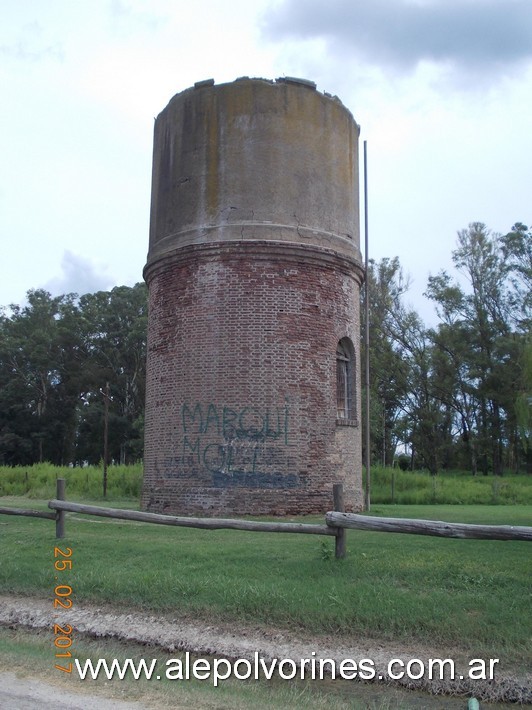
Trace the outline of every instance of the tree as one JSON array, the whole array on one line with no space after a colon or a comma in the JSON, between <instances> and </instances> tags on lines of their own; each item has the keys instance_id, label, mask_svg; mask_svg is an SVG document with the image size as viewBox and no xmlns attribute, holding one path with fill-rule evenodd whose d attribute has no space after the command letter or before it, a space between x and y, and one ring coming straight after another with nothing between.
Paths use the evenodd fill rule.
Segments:
<instances>
[{"instance_id":1,"label":"tree","mask_svg":"<svg viewBox=\"0 0 532 710\"><path fill-rule=\"evenodd\" d=\"M447 389L442 401L452 408L459 420L463 441L468 449L472 471L476 474L477 464L486 474L491 467L495 474L502 475L505 450L508 462L511 450L514 458L518 447L517 420L514 394L521 378L518 365L524 334L530 321L530 310L527 306L528 293L522 285L524 279L529 278L530 240L526 240L526 227L519 225L506 237L493 234L481 223L473 223L458 233L458 245L452 256L457 269L469 283L469 290L465 289L445 272L429 279L426 295L435 302L441 322L433 337L441 361L454 371L454 380Z\"/></svg>"},{"instance_id":2,"label":"tree","mask_svg":"<svg viewBox=\"0 0 532 710\"><path fill-rule=\"evenodd\" d=\"M132 287L117 287L108 292L99 292L81 297L79 307L85 330L84 334L87 359L90 364L83 407L81 411L81 430L85 432L86 438L85 444L78 446L78 457L84 460L99 460L103 454L99 443L104 439L89 436L100 420L103 407L102 390L106 382L110 383L109 451L112 458L124 462L138 459L142 454L143 419L145 392L145 376L147 317L147 292L144 284L139 283ZM87 447L87 442L93 440L93 447Z\"/></svg>"},{"instance_id":3,"label":"tree","mask_svg":"<svg viewBox=\"0 0 532 710\"><path fill-rule=\"evenodd\" d=\"M398 257L391 259L383 259L377 263L371 259L367 276L369 297L370 360L370 442L372 459L384 464L393 462L396 449L399 438L397 425L406 391L408 378L408 362L403 356L403 347L394 336L394 322L403 296L408 289L408 281L404 276ZM364 331L365 306L363 300L362 315L362 326ZM363 345L362 361L365 361L365 345ZM365 415L363 419L365 425L366 419Z\"/></svg>"},{"instance_id":4,"label":"tree","mask_svg":"<svg viewBox=\"0 0 532 710\"><path fill-rule=\"evenodd\" d=\"M509 296L513 309L516 326L524 333L530 333L531 328L532 290L532 233L526 225L516 222L508 234L500 237L501 248L505 267L505 271L508 276L511 287Z\"/></svg>"},{"instance_id":5,"label":"tree","mask_svg":"<svg viewBox=\"0 0 532 710\"><path fill-rule=\"evenodd\" d=\"M113 400L110 415L110 454L113 459L123 461L135 460L142 456L147 310L146 287L141 283L132 288L123 287L78 298L75 293L53 298L44 290L28 291L26 306L10 306L10 314L2 313L0 317L0 461L13 465L45 460L60 464L86 460L96 463L102 458L103 436L100 432L103 406L101 388L109 381Z\"/></svg>"},{"instance_id":6,"label":"tree","mask_svg":"<svg viewBox=\"0 0 532 710\"><path fill-rule=\"evenodd\" d=\"M11 443L2 452L4 459L11 463L24 463L29 459L38 461L49 460L58 464L66 463L72 455L72 443L77 402L77 391L72 387L73 366L79 344L68 330L66 322L75 308L72 295L53 298L45 290L34 290L27 293L28 304L23 307L12 305L10 318L3 316L1 326L0 360L4 379L0 394L3 415L2 430L4 445Z\"/></svg>"},{"instance_id":7,"label":"tree","mask_svg":"<svg viewBox=\"0 0 532 710\"><path fill-rule=\"evenodd\" d=\"M370 325L370 399L372 403L370 418L372 456L384 464L393 462L398 443L410 446L412 461L427 467L433 474L437 473L445 457L442 452L445 447L449 448L451 419L434 391L435 384L432 345L429 334L417 313L404 305L403 300L409 285L397 257L369 263Z\"/></svg>"}]
</instances>

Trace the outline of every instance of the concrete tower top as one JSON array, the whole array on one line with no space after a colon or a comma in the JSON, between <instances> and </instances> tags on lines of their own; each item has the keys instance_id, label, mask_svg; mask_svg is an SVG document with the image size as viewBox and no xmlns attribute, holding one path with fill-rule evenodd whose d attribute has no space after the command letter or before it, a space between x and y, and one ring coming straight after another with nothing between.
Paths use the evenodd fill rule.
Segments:
<instances>
[{"instance_id":1,"label":"concrete tower top","mask_svg":"<svg viewBox=\"0 0 532 710\"><path fill-rule=\"evenodd\" d=\"M268 241L297 243L332 250L340 256L359 262L358 127L351 114L336 97L318 92L313 82L287 77L273 81L243 77L231 83L215 85L213 80L202 81L173 97L155 122L150 237L146 277L155 264L186 247L232 241Z\"/></svg>"}]
</instances>

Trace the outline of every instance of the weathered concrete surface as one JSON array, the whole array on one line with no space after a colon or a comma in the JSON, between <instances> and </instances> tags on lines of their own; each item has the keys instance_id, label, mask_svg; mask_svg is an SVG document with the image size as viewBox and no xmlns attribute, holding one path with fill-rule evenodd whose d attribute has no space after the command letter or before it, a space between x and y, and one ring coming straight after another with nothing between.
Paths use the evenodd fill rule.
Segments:
<instances>
[{"instance_id":1,"label":"weathered concrete surface","mask_svg":"<svg viewBox=\"0 0 532 710\"><path fill-rule=\"evenodd\" d=\"M322 94L304 83L243 79L231 83L191 88L176 95L155 120L150 238L148 266L162 256L189 245L214 241L269 240L310 244L334 250L359 261L358 137L359 128L348 110L337 100Z\"/></svg>"}]
</instances>

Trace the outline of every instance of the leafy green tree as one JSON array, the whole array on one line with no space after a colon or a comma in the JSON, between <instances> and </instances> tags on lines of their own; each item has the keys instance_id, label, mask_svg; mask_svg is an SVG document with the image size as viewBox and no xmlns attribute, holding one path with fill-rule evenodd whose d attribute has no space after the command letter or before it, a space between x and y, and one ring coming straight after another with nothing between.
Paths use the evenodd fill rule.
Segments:
<instances>
[{"instance_id":1,"label":"leafy green tree","mask_svg":"<svg viewBox=\"0 0 532 710\"><path fill-rule=\"evenodd\" d=\"M369 299L370 361L370 435L371 459L375 462L392 464L400 437L398 423L408 384L408 361L403 356L403 347L394 336L394 325L396 321L396 312L401 306L401 301L408 288L408 281L404 276L398 257L377 262L370 260L367 274ZM365 333L365 290L363 291L362 324ZM362 362L365 362L365 345L363 341L362 350ZM364 413L363 419L365 427L366 418ZM365 394L362 401L365 408ZM367 439L363 436L364 446Z\"/></svg>"},{"instance_id":2,"label":"leafy green tree","mask_svg":"<svg viewBox=\"0 0 532 710\"><path fill-rule=\"evenodd\" d=\"M526 473L532 473L532 336L523 338L519 361L520 373L519 384L515 391L515 417L517 434L516 439L516 469L518 469L521 458L525 461Z\"/></svg>"},{"instance_id":3,"label":"leafy green tree","mask_svg":"<svg viewBox=\"0 0 532 710\"><path fill-rule=\"evenodd\" d=\"M109 381L111 394L109 430L110 456L117 461L136 460L142 456L143 421L147 316L146 287L141 283L132 288L122 287L81 297L71 294L53 298L44 290L28 291L26 306L12 306L0 316L0 461L13 465L45 460L60 464L86 460L97 463L103 455L103 409L102 390Z\"/></svg>"},{"instance_id":4,"label":"leafy green tree","mask_svg":"<svg viewBox=\"0 0 532 710\"><path fill-rule=\"evenodd\" d=\"M509 297L513 310L513 315L516 327L524 333L530 333L532 326L531 318L532 304L532 232L524 223L517 222L508 234L500 237L500 241L505 271L511 287Z\"/></svg>"},{"instance_id":5,"label":"leafy green tree","mask_svg":"<svg viewBox=\"0 0 532 710\"><path fill-rule=\"evenodd\" d=\"M411 447L412 468L420 465L427 468L434 476L446 461L451 439L452 417L442 401L440 391L442 384L438 376L430 334L415 311L401 307L395 312L391 334L395 342L401 349L401 356L407 364L407 378L404 397L401 403L404 442Z\"/></svg>"},{"instance_id":6,"label":"leafy green tree","mask_svg":"<svg viewBox=\"0 0 532 710\"><path fill-rule=\"evenodd\" d=\"M0 354L3 381L0 396L3 416L2 435L5 448L2 452L4 459L11 463L48 460L61 465L68 462L73 452L73 435L75 428L77 397L76 388L73 384L74 360L79 346L67 331L65 322L75 309L73 295L52 298L45 290L34 290L27 293L28 304L23 307L12 305L10 317L2 316Z\"/></svg>"},{"instance_id":7,"label":"leafy green tree","mask_svg":"<svg viewBox=\"0 0 532 710\"><path fill-rule=\"evenodd\" d=\"M524 225L504 237L493 234L481 223L471 223L467 229L459 231L457 248L452 255L456 268L469 284L467 290L444 271L428 280L427 296L435 302L441 322L433 337L440 359L454 374L441 398L454 412L460 425L462 440L466 444L473 473L479 468L486 474L490 467L494 473L502 475L504 456L518 447L517 418L514 393L520 384L519 353L523 346L523 332L529 323L530 310L527 306L528 294L522 285L529 274L527 268L530 252Z\"/></svg>"},{"instance_id":8,"label":"leafy green tree","mask_svg":"<svg viewBox=\"0 0 532 710\"><path fill-rule=\"evenodd\" d=\"M88 437L84 444L78 445L78 459L96 461L102 458L103 433L97 438L91 437L88 433L101 426L95 423L103 421L103 391L108 381L110 388L109 450L112 459L123 462L139 459L142 454L143 420L146 370L147 292L145 284L139 283L132 287L117 287L108 292L99 292L80 297L79 308L83 324L88 367L86 380L87 386L83 399L84 405L80 411L81 420L80 429ZM87 449L87 443L91 439L95 444Z\"/></svg>"}]
</instances>

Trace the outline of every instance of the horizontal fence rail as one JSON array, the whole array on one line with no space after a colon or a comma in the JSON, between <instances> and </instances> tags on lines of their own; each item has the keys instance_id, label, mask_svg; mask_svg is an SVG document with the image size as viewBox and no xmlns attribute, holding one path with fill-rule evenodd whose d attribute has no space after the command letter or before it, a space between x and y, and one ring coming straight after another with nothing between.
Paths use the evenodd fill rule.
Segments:
<instances>
[{"instance_id":1,"label":"horizontal fence rail","mask_svg":"<svg viewBox=\"0 0 532 710\"><path fill-rule=\"evenodd\" d=\"M151 523L213 530L218 529L231 529L247 531L268 532L301 533L337 536L337 530L333 527L325 525L294 523L253 521L235 519L186 517L110 508L79 504L54 499L48 502L48 506L58 511L73 512L96 516Z\"/></svg>"},{"instance_id":2,"label":"horizontal fence rail","mask_svg":"<svg viewBox=\"0 0 532 710\"><path fill-rule=\"evenodd\" d=\"M489 525L467 524L415 519L385 518L338 512L329 512L325 515L327 524L334 528L340 527L350 529L356 529L368 531L415 534L452 538L461 538L503 540L517 540L532 541L532 527L503 525L497 526Z\"/></svg>"},{"instance_id":3,"label":"horizontal fence rail","mask_svg":"<svg viewBox=\"0 0 532 710\"><path fill-rule=\"evenodd\" d=\"M17 508L3 507L0 506L0 514L13 515L17 515L29 517L35 517L48 519L55 520L57 515L51 512L44 511L40 511L28 509Z\"/></svg>"}]
</instances>

